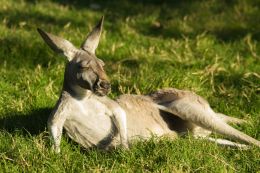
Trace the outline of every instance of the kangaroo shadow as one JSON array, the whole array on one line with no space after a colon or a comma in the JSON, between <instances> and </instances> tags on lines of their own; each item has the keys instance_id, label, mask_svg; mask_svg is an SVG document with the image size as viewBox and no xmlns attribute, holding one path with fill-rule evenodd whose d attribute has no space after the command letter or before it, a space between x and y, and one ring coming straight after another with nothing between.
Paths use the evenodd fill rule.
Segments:
<instances>
[{"instance_id":1,"label":"kangaroo shadow","mask_svg":"<svg viewBox=\"0 0 260 173\"><path fill-rule=\"evenodd\" d=\"M11 113L2 118L0 118L0 130L2 130L6 131L10 133L14 133L16 131L22 132L22 134L24 134L37 135L46 130L47 126L47 120L49 115L51 111L51 108L42 108L34 110L33 110L28 113L29 114Z\"/></svg>"}]
</instances>

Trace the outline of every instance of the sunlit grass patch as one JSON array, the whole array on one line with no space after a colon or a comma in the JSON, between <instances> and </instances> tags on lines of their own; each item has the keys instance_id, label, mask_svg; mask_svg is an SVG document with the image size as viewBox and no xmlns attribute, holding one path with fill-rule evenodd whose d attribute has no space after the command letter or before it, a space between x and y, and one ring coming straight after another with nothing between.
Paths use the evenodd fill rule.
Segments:
<instances>
[{"instance_id":1,"label":"sunlit grass patch","mask_svg":"<svg viewBox=\"0 0 260 173\"><path fill-rule=\"evenodd\" d=\"M255 1L187 1L125 1L76 1L48 0L44 1L24 0L0 0L0 140L0 172L132 172L255 172L260 171L260 149L255 147L248 150L243 150L221 147L203 140L196 140L190 137L182 138L175 141L154 138L147 141L136 141L130 150L117 149L112 151L102 151L95 149L85 150L65 136L62 141L61 154L57 155L52 152L48 137L46 121L51 110L58 98L62 85L64 69L66 60L61 56L54 54L42 41L36 30L39 27L51 33L64 37L79 46L101 15L105 15L104 28L97 54L106 64L105 69L110 77L112 84L112 91L109 96L114 98L123 93L145 94L162 87L174 87L193 91L206 98L217 112L220 112L247 120L248 124L235 126L240 130L259 140L260 140L260 100L259 96L260 72L259 54L260 20L259 2Z\"/></svg>"}]
</instances>

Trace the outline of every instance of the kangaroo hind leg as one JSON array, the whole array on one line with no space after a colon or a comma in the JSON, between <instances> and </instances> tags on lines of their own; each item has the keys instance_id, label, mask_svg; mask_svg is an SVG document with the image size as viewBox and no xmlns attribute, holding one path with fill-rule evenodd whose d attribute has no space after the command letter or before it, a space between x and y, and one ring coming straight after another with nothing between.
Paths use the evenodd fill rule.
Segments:
<instances>
[{"instance_id":1,"label":"kangaroo hind leg","mask_svg":"<svg viewBox=\"0 0 260 173\"><path fill-rule=\"evenodd\" d=\"M211 109L209 105L205 104L201 104L199 101L190 99L191 98L181 98L169 103L163 105L159 105L158 108L172 113L180 117L181 119L189 121L201 127L206 129L226 136L235 140L243 141L244 142L249 144L253 144L260 147L260 141L257 140L245 134L234 128L229 125Z\"/></svg>"},{"instance_id":2,"label":"kangaroo hind leg","mask_svg":"<svg viewBox=\"0 0 260 173\"><path fill-rule=\"evenodd\" d=\"M224 114L220 113L216 113L217 117L221 118L224 122L228 123L241 124L247 123L247 121L242 119L237 118L228 116Z\"/></svg>"}]
</instances>

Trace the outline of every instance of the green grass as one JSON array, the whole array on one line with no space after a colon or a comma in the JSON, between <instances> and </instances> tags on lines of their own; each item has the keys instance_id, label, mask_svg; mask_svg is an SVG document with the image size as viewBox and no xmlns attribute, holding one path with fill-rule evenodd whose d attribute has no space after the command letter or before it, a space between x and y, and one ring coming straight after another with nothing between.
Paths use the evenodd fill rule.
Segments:
<instances>
[{"instance_id":1,"label":"green grass","mask_svg":"<svg viewBox=\"0 0 260 173\"><path fill-rule=\"evenodd\" d=\"M64 136L62 140L61 154L57 155L51 152L46 125L47 118L58 97L62 85L65 59L53 53L42 41L36 30L37 26L47 31L64 37L79 46L88 32L101 16L105 15L104 33L96 55L106 62L106 70L111 79L112 85L112 92L109 96L113 98L123 93L144 94L162 87L172 87L192 90L207 99L215 110L230 115L248 120L248 124L235 127L260 141L260 72L260 1L233 0L227 1L165 1L155 0L131 1L124 0L119 2L115 0L107 1L86 1L16 0L0 0L0 172L141 172L260 172L260 149L255 147L245 151L217 146L213 144L188 137L173 141L155 138L145 142L136 142L129 151L119 149L107 152L95 149L85 150ZM93 4L98 4L98 9L93 8Z\"/></svg>"}]
</instances>

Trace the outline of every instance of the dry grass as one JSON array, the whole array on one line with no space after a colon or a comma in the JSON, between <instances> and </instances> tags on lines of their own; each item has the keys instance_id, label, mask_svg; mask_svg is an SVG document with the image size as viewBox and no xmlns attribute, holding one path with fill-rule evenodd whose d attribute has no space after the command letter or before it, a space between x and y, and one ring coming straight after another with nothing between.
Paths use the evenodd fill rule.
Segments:
<instances>
[{"instance_id":1,"label":"dry grass","mask_svg":"<svg viewBox=\"0 0 260 173\"><path fill-rule=\"evenodd\" d=\"M192 90L208 99L214 110L230 115L248 120L248 124L235 127L240 130L260 140L259 93L260 73L260 65L259 61L260 49L259 44L260 14L258 1L194 1L190 2L182 1L178 2L162 1L111 1L69 1L0 0L0 114L0 172L135 172L255 172L260 171L260 149L255 147L245 151L234 149L219 147L214 144L198 141L188 137L175 141L154 139L144 142L136 142L131 150L127 151L119 149L114 151L106 152L93 149L85 151L65 136L62 141L62 152L59 156L51 152L46 127L47 118L58 97L62 84L65 60L61 57L54 54L49 49L42 41L36 31L37 27L64 37L79 46L87 33L101 15L105 14L105 28L98 51L97 56L106 62L106 70L112 81L112 98L123 93L143 94L162 87L173 87Z\"/></svg>"}]
</instances>

